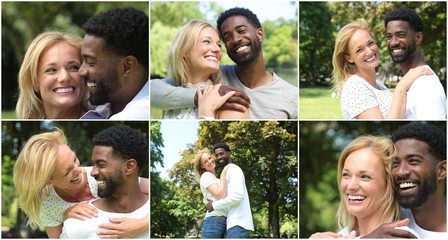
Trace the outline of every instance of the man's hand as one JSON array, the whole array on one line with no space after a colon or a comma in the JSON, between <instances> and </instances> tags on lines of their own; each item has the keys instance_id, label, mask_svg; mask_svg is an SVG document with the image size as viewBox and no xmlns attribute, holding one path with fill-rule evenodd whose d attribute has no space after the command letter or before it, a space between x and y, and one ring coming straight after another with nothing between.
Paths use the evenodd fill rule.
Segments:
<instances>
[{"instance_id":1,"label":"man's hand","mask_svg":"<svg viewBox=\"0 0 448 240\"><path fill-rule=\"evenodd\" d=\"M415 236L410 232L406 230L396 229L396 227L406 226L409 222L409 218L406 218L406 219L394 221L390 223L386 223L381 225L376 229L369 234L361 237L362 238L418 238Z\"/></svg>"},{"instance_id":2,"label":"man's hand","mask_svg":"<svg viewBox=\"0 0 448 240\"><path fill-rule=\"evenodd\" d=\"M229 92L233 91L236 93L226 101L219 109L220 110L232 110L241 112L245 112L248 107L249 109L250 105L250 100L249 98L241 89L225 85L221 85L218 92L219 92L220 96L223 96ZM195 105L198 106L198 95L196 92L194 99Z\"/></svg>"},{"instance_id":3,"label":"man's hand","mask_svg":"<svg viewBox=\"0 0 448 240\"><path fill-rule=\"evenodd\" d=\"M207 199L208 201L207 208L208 212L210 212L214 211L213 204L212 206L213 201L209 199Z\"/></svg>"}]
</instances>

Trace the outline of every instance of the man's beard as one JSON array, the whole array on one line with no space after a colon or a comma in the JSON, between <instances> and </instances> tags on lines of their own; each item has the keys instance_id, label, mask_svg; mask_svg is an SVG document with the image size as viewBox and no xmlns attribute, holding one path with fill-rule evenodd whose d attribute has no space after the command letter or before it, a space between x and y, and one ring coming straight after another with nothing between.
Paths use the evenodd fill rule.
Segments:
<instances>
[{"instance_id":1,"label":"man's beard","mask_svg":"<svg viewBox=\"0 0 448 240\"><path fill-rule=\"evenodd\" d=\"M107 75L101 80L97 82L96 90L95 93L90 93L89 101L94 105L101 105L110 102L109 94L114 92L117 88L118 82L118 75L116 71L109 71ZM108 85L107 87L105 83L107 81Z\"/></svg>"},{"instance_id":2,"label":"man's beard","mask_svg":"<svg viewBox=\"0 0 448 240\"><path fill-rule=\"evenodd\" d=\"M437 190L437 179L435 169L428 178L422 180L419 185L419 191L416 193L412 195L407 195L403 196L398 193L396 195L398 198L400 205L404 208L412 209L415 208L419 207L426 202L431 195Z\"/></svg>"},{"instance_id":3,"label":"man's beard","mask_svg":"<svg viewBox=\"0 0 448 240\"><path fill-rule=\"evenodd\" d=\"M248 54L242 56L234 55L233 53L231 54L228 53L229 56L232 60L234 62L239 66L243 66L248 64L254 61L258 56L261 50L261 43L258 37L256 37L256 40L251 42L251 52Z\"/></svg>"},{"instance_id":4,"label":"man's beard","mask_svg":"<svg viewBox=\"0 0 448 240\"><path fill-rule=\"evenodd\" d=\"M222 158L222 160L218 160L218 161L217 163L220 168L223 168L229 163L230 159L229 157L224 157L226 158Z\"/></svg>"},{"instance_id":5,"label":"man's beard","mask_svg":"<svg viewBox=\"0 0 448 240\"><path fill-rule=\"evenodd\" d=\"M113 195L116 191L118 187L119 187L124 184L124 179L122 174L119 169L117 169L113 177L107 178L105 179L106 183L106 188L102 189L98 189L98 196L102 198L109 197Z\"/></svg>"},{"instance_id":6,"label":"man's beard","mask_svg":"<svg viewBox=\"0 0 448 240\"><path fill-rule=\"evenodd\" d=\"M411 56L416 50L416 44L414 40L412 44L411 44L409 49L406 48L405 50L405 54L401 56L395 56L395 57L391 55L392 61L395 63L402 63L408 61L411 57Z\"/></svg>"}]
</instances>

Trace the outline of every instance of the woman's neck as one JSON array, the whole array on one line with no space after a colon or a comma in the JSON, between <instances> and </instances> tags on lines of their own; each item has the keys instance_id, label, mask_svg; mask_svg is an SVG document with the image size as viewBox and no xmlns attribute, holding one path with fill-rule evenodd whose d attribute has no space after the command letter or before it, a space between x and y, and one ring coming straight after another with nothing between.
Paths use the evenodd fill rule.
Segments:
<instances>
[{"instance_id":1,"label":"woman's neck","mask_svg":"<svg viewBox=\"0 0 448 240\"><path fill-rule=\"evenodd\" d=\"M188 79L187 83L193 84L194 85L206 82L210 79L210 73L195 73Z\"/></svg>"},{"instance_id":2,"label":"woman's neck","mask_svg":"<svg viewBox=\"0 0 448 240\"><path fill-rule=\"evenodd\" d=\"M45 107L44 105L45 114L47 119L79 119L86 112L85 109L84 110L80 104L66 109L57 109L50 107Z\"/></svg>"},{"instance_id":3,"label":"woman's neck","mask_svg":"<svg viewBox=\"0 0 448 240\"><path fill-rule=\"evenodd\" d=\"M382 215L384 213L378 212L374 213L374 214L361 219L359 217L358 220L358 224L359 228L357 232L358 232L359 236L363 236L368 234L370 233L384 223L384 221Z\"/></svg>"},{"instance_id":4,"label":"woman's neck","mask_svg":"<svg viewBox=\"0 0 448 240\"><path fill-rule=\"evenodd\" d=\"M361 70L358 70L355 74L360 77L362 78L366 81L371 85L376 88L378 88L376 84L376 73L375 69L370 70L366 70L365 69Z\"/></svg>"},{"instance_id":5,"label":"woman's neck","mask_svg":"<svg viewBox=\"0 0 448 240\"><path fill-rule=\"evenodd\" d=\"M94 198L93 195L90 190L89 184L87 178L87 174L85 171L83 172L84 184L78 189L63 189L56 187L54 187L54 189L59 196L64 200L68 202L77 202L86 201Z\"/></svg>"}]
</instances>

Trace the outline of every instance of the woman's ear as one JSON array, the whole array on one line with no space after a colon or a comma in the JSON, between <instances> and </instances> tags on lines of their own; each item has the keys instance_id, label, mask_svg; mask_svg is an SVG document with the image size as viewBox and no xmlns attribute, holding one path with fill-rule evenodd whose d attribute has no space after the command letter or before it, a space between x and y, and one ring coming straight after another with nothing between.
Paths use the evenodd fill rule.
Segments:
<instances>
[{"instance_id":1,"label":"woman's ear","mask_svg":"<svg viewBox=\"0 0 448 240\"><path fill-rule=\"evenodd\" d=\"M354 62L350 56L351 55L345 55L345 57L346 61L347 61L352 64L354 63Z\"/></svg>"}]
</instances>

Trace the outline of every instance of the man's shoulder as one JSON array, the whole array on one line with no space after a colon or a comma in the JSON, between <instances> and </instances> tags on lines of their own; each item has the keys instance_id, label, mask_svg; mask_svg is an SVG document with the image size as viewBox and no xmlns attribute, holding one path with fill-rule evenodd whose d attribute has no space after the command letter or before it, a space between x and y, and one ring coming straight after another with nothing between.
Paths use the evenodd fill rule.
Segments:
<instances>
[{"instance_id":1,"label":"man's shoulder","mask_svg":"<svg viewBox=\"0 0 448 240\"><path fill-rule=\"evenodd\" d=\"M283 86L287 87L291 89L296 89L298 88L294 85L285 80L279 76L274 72L272 72L273 76L273 80L278 82L278 84L285 85Z\"/></svg>"}]
</instances>

